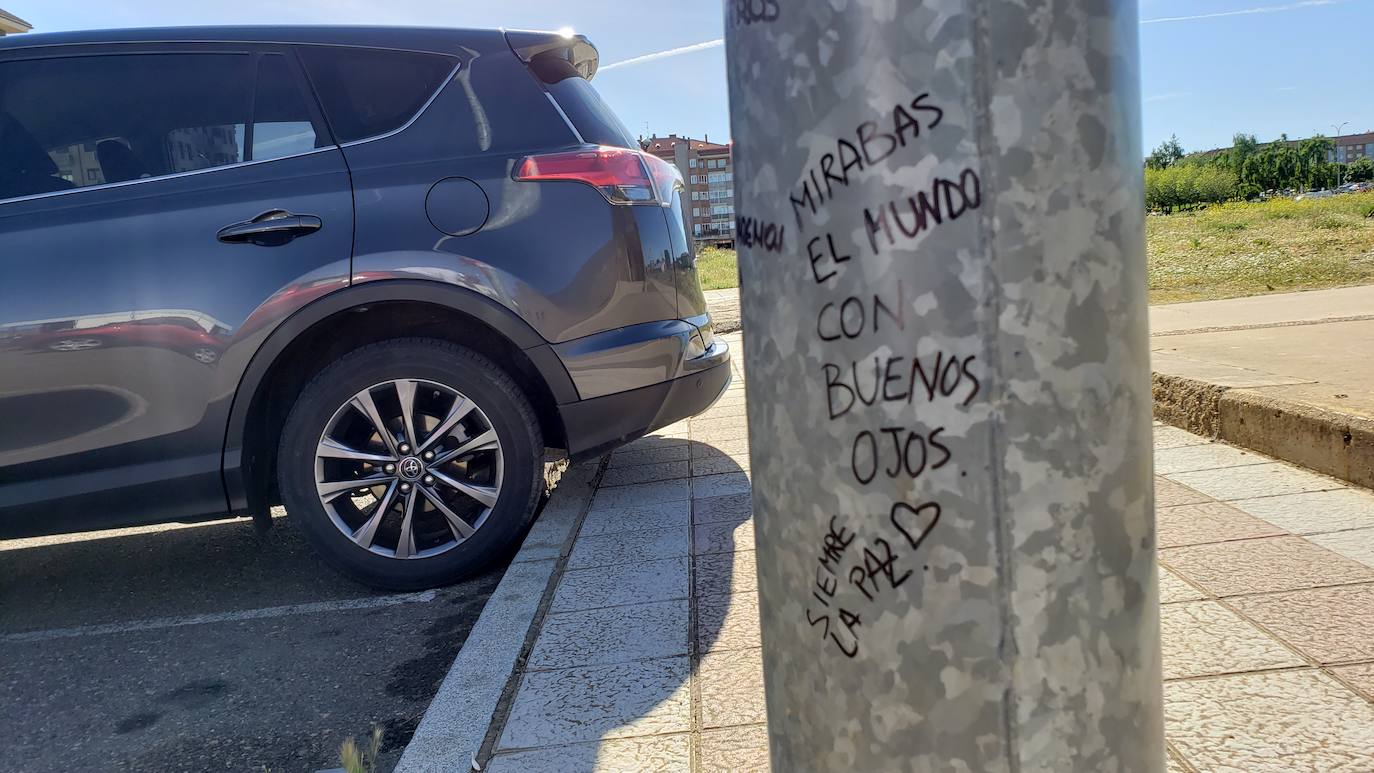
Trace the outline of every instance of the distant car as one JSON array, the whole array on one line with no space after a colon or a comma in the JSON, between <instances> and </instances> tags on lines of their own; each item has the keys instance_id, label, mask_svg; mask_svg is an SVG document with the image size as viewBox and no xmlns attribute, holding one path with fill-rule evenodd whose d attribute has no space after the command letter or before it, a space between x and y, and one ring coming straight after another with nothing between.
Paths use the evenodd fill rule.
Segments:
<instances>
[{"instance_id":1,"label":"distant car","mask_svg":"<svg viewBox=\"0 0 1374 773\"><path fill-rule=\"evenodd\" d=\"M1317 190L1298 195L1293 199L1296 201L1300 201L1312 199L1322 199L1331 197L1337 194L1330 190Z\"/></svg>"},{"instance_id":2,"label":"distant car","mask_svg":"<svg viewBox=\"0 0 1374 773\"><path fill-rule=\"evenodd\" d=\"M175 317L162 317L111 323L90 328L55 330L29 337L28 348L55 351L81 351L102 347L127 346L148 346L168 349L191 356L198 361L207 364L216 362L223 343L193 321Z\"/></svg>"},{"instance_id":3,"label":"distant car","mask_svg":"<svg viewBox=\"0 0 1374 773\"><path fill-rule=\"evenodd\" d=\"M456 582L506 555L529 524L544 489L543 462L550 449L588 458L708 408L730 383L729 350L713 333L683 216L684 181L673 166L643 151L590 84L600 57L585 37L541 32L343 27L245 27L93 31L0 37L0 539L250 513L264 523L279 502L325 560L364 583L399 590Z\"/></svg>"}]
</instances>

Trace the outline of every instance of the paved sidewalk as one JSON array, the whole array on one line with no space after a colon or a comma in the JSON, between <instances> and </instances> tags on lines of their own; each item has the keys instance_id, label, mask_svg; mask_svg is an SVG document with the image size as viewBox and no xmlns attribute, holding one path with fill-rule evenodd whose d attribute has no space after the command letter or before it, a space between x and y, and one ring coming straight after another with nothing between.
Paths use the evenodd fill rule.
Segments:
<instances>
[{"instance_id":1,"label":"paved sidewalk","mask_svg":"<svg viewBox=\"0 0 1374 773\"><path fill-rule=\"evenodd\" d=\"M490 771L752 771L768 769L749 490L743 382L738 373L731 391L710 412L613 453L577 538L497 738ZM1156 473L1166 710L1170 771L1273 773L1296 771L1368 771L1374 767L1374 499L1372 494L1261 456L1164 426L1156 426Z\"/></svg>"},{"instance_id":2,"label":"paved sidewalk","mask_svg":"<svg viewBox=\"0 0 1374 773\"><path fill-rule=\"evenodd\" d=\"M768 758L753 552L742 360L736 355L732 387L708 413L668 428L612 453L581 527L522 675L487 770L497 773L556 771L727 771L766 770ZM739 336L724 336L739 353Z\"/></svg>"},{"instance_id":3,"label":"paved sidewalk","mask_svg":"<svg viewBox=\"0 0 1374 773\"><path fill-rule=\"evenodd\" d=\"M1150 307L1152 369L1157 373L1188 378L1223 387L1248 389L1268 398L1281 399L1341 413L1374 418L1374 394L1368 387L1374 380L1374 285Z\"/></svg>"}]
</instances>

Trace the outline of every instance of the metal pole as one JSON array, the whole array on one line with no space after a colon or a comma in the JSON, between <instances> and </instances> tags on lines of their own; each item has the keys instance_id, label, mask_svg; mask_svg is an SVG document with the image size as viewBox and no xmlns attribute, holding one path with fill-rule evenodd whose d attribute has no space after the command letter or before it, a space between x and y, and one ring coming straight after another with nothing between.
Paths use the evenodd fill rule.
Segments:
<instances>
[{"instance_id":1,"label":"metal pole","mask_svg":"<svg viewBox=\"0 0 1374 773\"><path fill-rule=\"evenodd\" d=\"M1343 128L1349 121L1338 124L1332 124L1335 134L1333 141L1334 148L1333 153L1337 166L1337 174L1338 178L1336 187L1338 188L1342 185L1343 175L1343 171L1339 157L1339 148L1338 139Z\"/></svg>"},{"instance_id":2,"label":"metal pole","mask_svg":"<svg viewBox=\"0 0 1374 773\"><path fill-rule=\"evenodd\" d=\"M725 3L752 468L765 674L774 769L781 771L1162 771L1163 753L1151 452L1136 4L1127 0L855 0L828 2L729 0Z\"/></svg>"}]
</instances>

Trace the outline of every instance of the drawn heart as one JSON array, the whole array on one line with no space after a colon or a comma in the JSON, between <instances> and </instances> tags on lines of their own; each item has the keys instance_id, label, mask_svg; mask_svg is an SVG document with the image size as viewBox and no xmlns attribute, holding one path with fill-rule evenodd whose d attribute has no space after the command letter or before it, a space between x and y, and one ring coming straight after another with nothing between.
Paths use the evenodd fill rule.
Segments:
<instances>
[{"instance_id":1,"label":"drawn heart","mask_svg":"<svg viewBox=\"0 0 1374 773\"><path fill-rule=\"evenodd\" d=\"M917 549L926 538L939 520L941 509L937 503L928 502L912 507L903 502L896 502L890 510L890 519L892 523L906 538L912 550ZM908 521L907 525L902 524L903 519Z\"/></svg>"}]
</instances>

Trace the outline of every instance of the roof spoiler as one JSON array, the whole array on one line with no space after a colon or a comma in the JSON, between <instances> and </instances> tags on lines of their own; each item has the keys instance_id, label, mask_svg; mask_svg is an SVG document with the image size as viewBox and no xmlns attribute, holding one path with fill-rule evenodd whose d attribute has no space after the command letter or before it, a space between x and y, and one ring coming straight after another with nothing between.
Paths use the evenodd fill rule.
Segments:
<instances>
[{"instance_id":1,"label":"roof spoiler","mask_svg":"<svg viewBox=\"0 0 1374 773\"><path fill-rule=\"evenodd\" d=\"M550 56L568 61L583 78L590 81L598 70L599 56L597 49L584 35L578 34L566 36L557 32L511 30L505 32L506 40L515 54L527 64L537 57Z\"/></svg>"}]
</instances>

